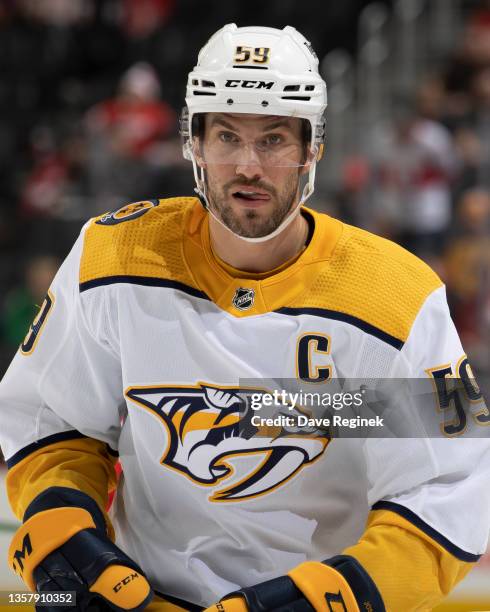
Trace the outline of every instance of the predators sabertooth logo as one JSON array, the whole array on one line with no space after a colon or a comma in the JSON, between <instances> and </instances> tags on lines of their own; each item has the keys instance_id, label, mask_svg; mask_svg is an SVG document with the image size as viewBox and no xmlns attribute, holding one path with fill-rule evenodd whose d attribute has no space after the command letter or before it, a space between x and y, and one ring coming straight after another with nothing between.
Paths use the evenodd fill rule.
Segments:
<instances>
[{"instance_id":1,"label":"predators sabertooth logo","mask_svg":"<svg viewBox=\"0 0 490 612\"><path fill-rule=\"evenodd\" d=\"M127 398L157 416L164 426L167 437L166 447L159 461L162 465L183 475L196 484L214 489L208 500L215 502L226 502L246 500L269 492L285 483L303 468L319 458L328 446L329 438L325 435L297 435L289 437L277 429L265 434L251 424L252 411L249 405L251 393L264 393L263 389L242 389L235 387L220 387L200 383L191 387L131 387L126 392Z\"/></svg>"}]
</instances>

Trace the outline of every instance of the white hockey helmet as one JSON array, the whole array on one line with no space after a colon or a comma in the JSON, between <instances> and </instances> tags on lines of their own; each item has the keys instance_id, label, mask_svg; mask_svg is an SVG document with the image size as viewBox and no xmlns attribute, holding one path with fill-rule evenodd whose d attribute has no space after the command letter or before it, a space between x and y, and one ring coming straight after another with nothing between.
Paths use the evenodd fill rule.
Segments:
<instances>
[{"instance_id":1,"label":"white hockey helmet","mask_svg":"<svg viewBox=\"0 0 490 612\"><path fill-rule=\"evenodd\" d=\"M194 153L193 140L194 117L198 114L211 112L226 113L240 113L295 117L307 120L309 124L309 176L295 213L299 213L299 205L313 194L316 163L322 156L325 124L323 114L327 105L326 85L318 71L318 59L310 44L295 28L288 26L281 30L273 28L256 26L239 28L234 23L226 25L214 34L200 51L197 64L188 76L186 103L181 115L181 131L184 157L193 163L196 190L205 207L209 210L209 203L207 199L204 168L198 166ZM292 211L274 232L261 238L242 238L251 242L258 242L270 239L281 231L291 222L295 215Z\"/></svg>"}]
</instances>

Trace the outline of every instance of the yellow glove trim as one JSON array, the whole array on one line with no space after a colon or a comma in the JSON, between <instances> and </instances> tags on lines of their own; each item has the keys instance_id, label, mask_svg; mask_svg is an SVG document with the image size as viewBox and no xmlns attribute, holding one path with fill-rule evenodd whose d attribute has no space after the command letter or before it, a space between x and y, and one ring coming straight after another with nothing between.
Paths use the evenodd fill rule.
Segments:
<instances>
[{"instance_id":1,"label":"yellow glove trim","mask_svg":"<svg viewBox=\"0 0 490 612\"><path fill-rule=\"evenodd\" d=\"M298 588L305 596L317 612L326 612L339 610L347 610L347 612L360 612L359 608L353 593L348 583L342 575L333 568L320 562L313 561L309 561L301 564L289 572L288 574ZM333 595L330 606L329 606L325 597L326 593ZM343 602L343 608L341 603L335 604L335 597L339 596Z\"/></svg>"},{"instance_id":2,"label":"yellow glove trim","mask_svg":"<svg viewBox=\"0 0 490 612\"><path fill-rule=\"evenodd\" d=\"M90 592L98 593L113 604L123 609L130 610L139 606L143 603L148 596L150 591L150 586L145 577L135 570L121 565L111 565L104 570L90 588Z\"/></svg>"},{"instance_id":3,"label":"yellow glove trim","mask_svg":"<svg viewBox=\"0 0 490 612\"><path fill-rule=\"evenodd\" d=\"M8 551L8 563L22 579L31 591L36 591L36 586L32 574L37 565L49 554L61 546L77 533L84 529L97 527L90 513L84 509L73 507L61 507L37 513L22 525L15 534Z\"/></svg>"},{"instance_id":4,"label":"yellow glove trim","mask_svg":"<svg viewBox=\"0 0 490 612\"><path fill-rule=\"evenodd\" d=\"M145 612L188 612L188 609L168 601L162 597L155 595L152 601L148 605L145 609Z\"/></svg>"},{"instance_id":5,"label":"yellow glove trim","mask_svg":"<svg viewBox=\"0 0 490 612\"><path fill-rule=\"evenodd\" d=\"M244 597L233 597L221 601L207 608L204 612L248 612L248 608L245 601Z\"/></svg>"}]
</instances>

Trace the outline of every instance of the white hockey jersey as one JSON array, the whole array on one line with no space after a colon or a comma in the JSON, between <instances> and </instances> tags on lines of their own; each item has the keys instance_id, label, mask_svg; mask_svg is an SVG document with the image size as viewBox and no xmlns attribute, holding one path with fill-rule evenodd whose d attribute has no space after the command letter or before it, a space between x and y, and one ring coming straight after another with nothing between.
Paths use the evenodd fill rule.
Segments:
<instances>
[{"instance_id":1,"label":"white hockey jersey","mask_svg":"<svg viewBox=\"0 0 490 612\"><path fill-rule=\"evenodd\" d=\"M472 563L486 550L490 515L490 445L487 439L465 438L466 428L487 428L490 418L476 387L470 385L471 413L461 414L450 391L444 397L444 381L453 376L469 379L470 369L449 314L442 283L425 264L395 244L306 208L303 212L315 228L310 243L296 261L266 275L243 274L219 262L210 248L207 215L194 197L136 203L88 222L59 272L38 315L0 386L0 442L11 471L32 453L62 440L84 436L105 442L119 457L123 470L111 514L119 545L144 569L156 591L205 607L230 591L279 576L306 559L322 560L355 545L364 531L370 511L386 510L409 522L457 559ZM312 389L319 380L393 378L441 379L439 406L432 406L448 439L330 438L326 436L241 436L237 429L240 380L299 379Z\"/></svg>"}]
</instances>

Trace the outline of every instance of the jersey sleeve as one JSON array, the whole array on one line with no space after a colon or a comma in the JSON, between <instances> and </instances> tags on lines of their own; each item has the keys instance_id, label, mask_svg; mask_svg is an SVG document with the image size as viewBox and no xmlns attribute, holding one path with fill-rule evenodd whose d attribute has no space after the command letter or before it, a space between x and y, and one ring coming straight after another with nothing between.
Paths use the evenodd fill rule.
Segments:
<instances>
[{"instance_id":1,"label":"jersey sleeve","mask_svg":"<svg viewBox=\"0 0 490 612\"><path fill-rule=\"evenodd\" d=\"M440 378L430 410L434 410L441 423L441 435L402 439L366 439L365 449L370 489L368 494L371 511L366 529L359 542L344 552L357 558L376 582L388 609L406 610L431 609L443 599L486 550L490 527L490 448L488 411L471 375L471 370L450 316L443 286L429 296L417 316L407 339L393 368L394 377L428 380ZM465 385L458 385L453 391L449 385L452 379L465 377ZM457 405L469 406L464 415ZM470 398L457 398L460 393L467 393Z\"/></svg>"},{"instance_id":2,"label":"jersey sleeve","mask_svg":"<svg viewBox=\"0 0 490 612\"><path fill-rule=\"evenodd\" d=\"M107 491L114 483L113 466L117 452L123 402L120 366L117 355L117 349L108 319L103 295L79 294L79 270L84 238L83 232L57 274L37 315L0 385L0 442L8 467L7 488L10 501L16 515L21 518L27 506L38 493L51 486L71 486L90 494L105 509Z\"/></svg>"}]
</instances>

